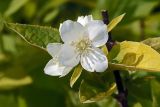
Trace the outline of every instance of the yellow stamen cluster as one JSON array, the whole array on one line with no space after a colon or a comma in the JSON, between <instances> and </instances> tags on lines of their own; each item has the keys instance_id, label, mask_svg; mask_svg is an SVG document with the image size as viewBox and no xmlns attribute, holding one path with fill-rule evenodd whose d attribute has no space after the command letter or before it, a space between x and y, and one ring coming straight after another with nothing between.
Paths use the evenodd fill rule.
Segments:
<instances>
[{"instance_id":1,"label":"yellow stamen cluster","mask_svg":"<svg viewBox=\"0 0 160 107\"><path fill-rule=\"evenodd\" d=\"M79 40L73 43L73 44L76 48L77 52L81 53L86 52L89 48L90 46L91 48L91 40L90 42L89 38L83 38Z\"/></svg>"}]
</instances>

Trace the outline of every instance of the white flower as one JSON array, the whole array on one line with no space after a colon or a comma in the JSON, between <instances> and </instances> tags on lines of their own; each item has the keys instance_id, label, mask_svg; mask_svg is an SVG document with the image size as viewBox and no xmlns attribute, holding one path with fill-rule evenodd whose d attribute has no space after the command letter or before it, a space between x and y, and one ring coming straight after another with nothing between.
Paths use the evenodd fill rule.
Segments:
<instances>
[{"instance_id":1,"label":"white flower","mask_svg":"<svg viewBox=\"0 0 160 107\"><path fill-rule=\"evenodd\" d=\"M45 69L44 67L45 74L53 76L58 76L62 77L69 73L70 70L71 72L72 67L68 67L64 66L63 65L59 63L58 58L61 48L62 45L59 43L49 43L47 46L47 50L52 57L52 59L47 63Z\"/></svg>"},{"instance_id":2,"label":"white flower","mask_svg":"<svg viewBox=\"0 0 160 107\"><path fill-rule=\"evenodd\" d=\"M89 16L82 16L78 17L77 22L78 22L84 26L90 22L94 20L93 19L92 15L87 15Z\"/></svg>"},{"instance_id":3,"label":"white flower","mask_svg":"<svg viewBox=\"0 0 160 107\"><path fill-rule=\"evenodd\" d=\"M93 20L92 16L90 14L89 16L82 17L84 16L78 17L78 18L77 22L72 22L74 21L68 20L66 21L61 24L59 29L61 38L64 43L64 44L57 43L55 44L48 44L47 48L49 52L52 56L53 58L46 66L45 70L47 74L52 75L61 75L65 72L68 72L64 74L66 74L74 67L80 63L85 70L92 72L96 71L97 72L101 72L105 71L108 67L108 62L107 58L102 51L98 47L105 45L108 39L108 35L106 25L102 22L104 21L97 20ZM56 55L56 64L54 59L54 61L51 61L53 60Z\"/></svg>"}]
</instances>

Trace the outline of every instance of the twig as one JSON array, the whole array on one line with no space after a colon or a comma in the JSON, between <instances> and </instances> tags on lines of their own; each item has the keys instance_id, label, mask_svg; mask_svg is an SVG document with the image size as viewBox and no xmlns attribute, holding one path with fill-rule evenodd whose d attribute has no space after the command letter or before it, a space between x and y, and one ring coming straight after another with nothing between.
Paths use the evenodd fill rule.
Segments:
<instances>
[{"instance_id":1,"label":"twig","mask_svg":"<svg viewBox=\"0 0 160 107\"><path fill-rule=\"evenodd\" d=\"M127 98L127 91L124 89L122 81L120 74L121 73L117 70L113 71L113 72L115 79L118 91L118 95L116 97L117 101L118 100L122 107L128 107ZM110 31L109 33L109 38L107 43L106 44L107 47L109 51L110 51L115 44L116 43L112 40L111 33ZM105 10L103 10L102 13L103 18L103 22L107 25L109 24L109 19L108 12Z\"/></svg>"},{"instance_id":2,"label":"twig","mask_svg":"<svg viewBox=\"0 0 160 107\"><path fill-rule=\"evenodd\" d=\"M145 38L145 30L144 32L145 28L145 24L144 19L143 17L140 21L140 40L144 40Z\"/></svg>"}]
</instances>

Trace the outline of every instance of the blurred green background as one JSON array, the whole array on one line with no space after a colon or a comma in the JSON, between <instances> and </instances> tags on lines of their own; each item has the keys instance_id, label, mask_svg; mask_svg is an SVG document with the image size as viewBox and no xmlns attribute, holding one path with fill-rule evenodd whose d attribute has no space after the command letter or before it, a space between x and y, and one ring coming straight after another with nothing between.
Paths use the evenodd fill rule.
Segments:
<instances>
[{"instance_id":1,"label":"blurred green background","mask_svg":"<svg viewBox=\"0 0 160 107\"><path fill-rule=\"evenodd\" d=\"M0 31L1 29L0 38L0 107L118 107L118 106L115 100L111 98L107 98L102 101L96 103L86 104L82 104L79 102L78 93L77 95L79 83L78 83L71 89L69 86L69 82L70 74L62 78L45 75L43 69L50 58L49 54L41 50L26 43L18 36L14 33L4 28L0 22ZM137 41L141 41L147 38L160 36L160 0L0 0L0 20L4 19L8 22L15 22L25 24L30 24L48 26L59 28L59 24L68 19L76 20L78 16L92 14L95 19L101 19L101 10L107 9L109 13L110 20L117 16L121 15L122 13L126 13L125 17L119 25L112 31L113 39L120 41L128 40ZM141 107L137 101L133 102L133 107Z\"/></svg>"}]
</instances>

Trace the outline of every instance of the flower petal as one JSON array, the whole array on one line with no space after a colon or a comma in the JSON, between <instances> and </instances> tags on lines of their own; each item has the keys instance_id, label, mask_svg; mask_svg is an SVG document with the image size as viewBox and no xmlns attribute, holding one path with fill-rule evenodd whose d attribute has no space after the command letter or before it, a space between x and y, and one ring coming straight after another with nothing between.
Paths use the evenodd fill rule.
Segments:
<instances>
[{"instance_id":1,"label":"flower petal","mask_svg":"<svg viewBox=\"0 0 160 107\"><path fill-rule=\"evenodd\" d=\"M60 76L64 70L65 67L63 66L59 66L58 62L57 64L52 58L46 65L44 69L45 74L53 76Z\"/></svg>"},{"instance_id":2,"label":"flower petal","mask_svg":"<svg viewBox=\"0 0 160 107\"><path fill-rule=\"evenodd\" d=\"M67 66L73 67L77 65L78 64L80 60L80 56L79 55L76 51L74 47L69 44L65 43L62 47L62 48L59 58L61 64Z\"/></svg>"},{"instance_id":3,"label":"flower petal","mask_svg":"<svg viewBox=\"0 0 160 107\"><path fill-rule=\"evenodd\" d=\"M60 24L60 29L59 29L61 37L61 38L63 41L64 42L71 42L77 40L82 36L84 31L85 31L85 29L80 23L71 21L72 20L68 20L64 22L63 22L61 26Z\"/></svg>"},{"instance_id":4,"label":"flower petal","mask_svg":"<svg viewBox=\"0 0 160 107\"><path fill-rule=\"evenodd\" d=\"M84 69L91 72L97 71L95 72L101 72L105 71L108 67L108 61L106 57L102 52L100 49L96 48L94 48L90 49L90 51L86 54L82 54L81 59L81 64Z\"/></svg>"},{"instance_id":5,"label":"flower petal","mask_svg":"<svg viewBox=\"0 0 160 107\"><path fill-rule=\"evenodd\" d=\"M86 17L82 16L78 17L77 22L78 22L84 26L93 20L93 19L92 15L87 15L89 16L84 16Z\"/></svg>"},{"instance_id":6,"label":"flower petal","mask_svg":"<svg viewBox=\"0 0 160 107\"><path fill-rule=\"evenodd\" d=\"M105 56L105 60L103 61L97 61L96 65L95 66L95 71L98 72L104 72L108 67L108 61L106 57Z\"/></svg>"},{"instance_id":7,"label":"flower petal","mask_svg":"<svg viewBox=\"0 0 160 107\"><path fill-rule=\"evenodd\" d=\"M60 77L63 77L67 75L73 68L74 67L65 67L65 68Z\"/></svg>"},{"instance_id":8,"label":"flower petal","mask_svg":"<svg viewBox=\"0 0 160 107\"><path fill-rule=\"evenodd\" d=\"M90 58L86 55L84 53L81 57L81 64L84 69L90 72L94 72L94 62L92 62L92 59L88 59Z\"/></svg>"},{"instance_id":9,"label":"flower petal","mask_svg":"<svg viewBox=\"0 0 160 107\"><path fill-rule=\"evenodd\" d=\"M49 43L47 46L47 50L49 54L53 57L57 56L58 55L59 55L62 45L61 43Z\"/></svg>"},{"instance_id":10,"label":"flower petal","mask_svg":"<svg viewBox=\"0 0 160 107\"><path fill-rule=\"evenodd\" d=\"M92 42L93 46L98 47L102 46L107 42L108 38L108 34L106 25L103 23L104 22L99 20L95 20L90 22L86 25L87 30L88 28L89 37Z\"/></svg>"}]
</instances>

